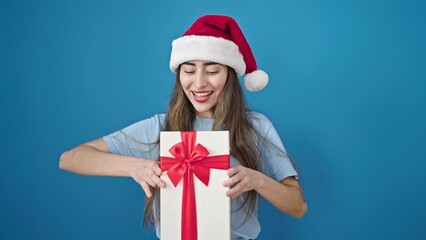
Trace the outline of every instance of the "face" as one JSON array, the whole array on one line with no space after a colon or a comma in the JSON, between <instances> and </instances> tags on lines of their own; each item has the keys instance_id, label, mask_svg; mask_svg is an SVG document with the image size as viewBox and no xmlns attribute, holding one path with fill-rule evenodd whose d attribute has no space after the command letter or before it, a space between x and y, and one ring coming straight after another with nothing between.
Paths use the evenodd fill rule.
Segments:
<instances>
[{"instance_id":1,"label":"face","mask_svg":"<svg viewBox=\"0 0 426 240\"><path fill-rule=\"evenodd\" d=\"M181 65L180 76L180 81L183 89L187 97L195 108L197 116L207 118L213 118L214 107L216 106L223 91L226 83L228 72L228 67L217 63L202 61L189 61L191 62L186 62Z\"/></svg>"}]
</instances>

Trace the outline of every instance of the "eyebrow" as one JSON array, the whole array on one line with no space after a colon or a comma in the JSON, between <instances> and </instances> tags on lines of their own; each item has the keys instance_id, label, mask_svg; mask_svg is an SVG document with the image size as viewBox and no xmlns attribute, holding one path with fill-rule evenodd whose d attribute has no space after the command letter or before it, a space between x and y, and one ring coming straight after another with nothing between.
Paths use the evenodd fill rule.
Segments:
<instances>
[{"instance_id":1,"label":"eyebrow","mask_svg":"<svg viewBox=\"0 0 426 240\"><path fill-rule=\"evenodd\" d=\"M206 62L202 64L205 66L216 65L221 65L221 64L214 62ZM183 65L187 65L196 66L196 64L189 62L185 62L181 64Z\"/></svg>"}]
</instances>

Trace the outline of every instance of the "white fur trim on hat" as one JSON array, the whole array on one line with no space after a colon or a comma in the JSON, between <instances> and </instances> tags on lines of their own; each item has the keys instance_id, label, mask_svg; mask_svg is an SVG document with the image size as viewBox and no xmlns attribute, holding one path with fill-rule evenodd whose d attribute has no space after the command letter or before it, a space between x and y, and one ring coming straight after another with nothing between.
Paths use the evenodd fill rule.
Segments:
<instances>
[{"instance_id":1,"label":"white fur trim on hat","mask_svg":"<svg viewBox=\"0 0 426 240\"><path fill-rule=\"evenodd\" d=\"M172 42L172 49L170 61L170 69L175 73L180 64L188 61L199 60L215 62L232 67L236 72L240 76L245 73L246 65L242 54L240 53L239 48L234 42L222 38L209 36L187 35L189 36L184 36L177 39Z\"/></svg>"},{"instance_id":2,"label":"white fur trim on hat","mask_svg":"<svg viewBox=\"0 0 426 240\"><path fill-rule=\"evenodd\" d=\"M259 69L247 74L246 75L244 78L244 82L246 89L253 92L262 90L268 83L269 78L267 74L263 71Z\"/></svg>"}]
</instances>

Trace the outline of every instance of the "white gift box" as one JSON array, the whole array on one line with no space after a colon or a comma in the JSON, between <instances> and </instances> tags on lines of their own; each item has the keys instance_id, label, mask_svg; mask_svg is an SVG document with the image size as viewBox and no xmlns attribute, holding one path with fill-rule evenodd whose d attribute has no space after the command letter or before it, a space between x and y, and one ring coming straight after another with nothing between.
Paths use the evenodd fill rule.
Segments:
<instances>
[{"instance_id":1,"label":"white gift box","mask_svg":"<svg viewBox=\"0 0 426 240\"><path fill-rule=\"evenodd\" d=\"M200 131L196 132L160 132L160 160L163 171L161 177L168 185L160 190L160 209L161 213L160 226L161 231L160 236L162 240L176 240L180 239L185 240L191 239L206 240L225 240L230 239L230 200L225 193L229 188L223 187L223 183L228 179L227 170L229 167L229 131ZM201 173L205 175L206 171L209 172L207 187L198 177ZM192 224L183 224L184 219L191 218L191 211L196 219L196 225ZM183 188L190 192L191 185L189 175L193 176L193 194L185 194L187 200L185 200ZM185 205L191 197L195 202L195 208ZM200 152L204 152L207 151L204 155L209 154L205 157L200 157ZM176 173L180 173L182 176L176 178ZM184 230L185 226L190 229L190 231ZM206 182L206 177L200 178ZM206 168L205 165L213 165ZM175 187L172 178L177 185ZM192 157L192 161L187 159ZM220 161L219 165L215 162Z\"/></svg>"}]
</instances>

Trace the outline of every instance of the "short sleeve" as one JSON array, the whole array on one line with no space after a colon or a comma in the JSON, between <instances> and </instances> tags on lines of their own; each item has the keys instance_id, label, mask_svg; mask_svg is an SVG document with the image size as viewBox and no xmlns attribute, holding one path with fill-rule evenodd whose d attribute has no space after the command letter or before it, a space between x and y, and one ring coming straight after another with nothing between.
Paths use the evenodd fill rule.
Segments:
<instances>
[{"instance_id":1,"label":"short sleeve","mask_svg":"<svg viewBox=\"0 0 426 240\"><path fill-rule=\"evenodd\" d=\"M165 114L158 114L149 118L135 123L118 131L103 137L103 139L107 145L111 153L119 155L123 155L137 157L152 159L158 159L158 146L159 134L163 127L165 118Z\"/></svg>"},{"instance_id":2,"label":"short sleeve","mask_svg":"<svg viewBox=\"0 0 426 240\"><path fill-rule=\"evenodd\" d=\"M280 181L288 177L293 176L297 178L298 174L295 168L294 164L290 158L283 144L279 135L273 125L267 117L259 113L252 113L253 124L259 135L257 141L257 146L260 152L260 170L266 175L278 181Z\"/></svg>"}]
</instances>

